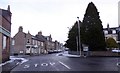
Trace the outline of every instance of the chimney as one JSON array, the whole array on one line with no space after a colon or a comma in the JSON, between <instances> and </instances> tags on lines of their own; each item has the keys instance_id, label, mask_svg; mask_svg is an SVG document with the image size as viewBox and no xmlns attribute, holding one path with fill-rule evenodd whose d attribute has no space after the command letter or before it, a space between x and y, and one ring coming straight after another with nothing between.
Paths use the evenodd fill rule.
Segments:
<instances>
[{"instance_id":1,"label":"chimney","mask_svg":"<svg viewBox=\"0 0 120 73\"><path fill-rule=\"evenodd\" d=\"M7 10L10 11L10 6L9 4Z\"/></svg>"},{"instance_id":2,"label":"chimney","mask_svg":"<svg viewBox=\"0 0 120 73\"><path fill-rule=\"evenodd\" d=\"M109 30L109 24L108 22L107 27Z\"/></svg>"},{"instance_id":3,"label":"chimney","mask_svg":"<svg viewBox=\"0 0 120 73\"><path fill-rule=\"evenodd\" d=\"M42 35L42 31L41 31L37 33L39 34L37 35Z\"/></svg>"},{"instance_id":4,"label":"chimney","mask_svg":"<svg viewBox=\"0 0 120 73\"><path fill-rule=\"evenodd\" d=\"M21 25L19 28L19 32L23 32L23 27Z\"/></svg>"}]
</instances>

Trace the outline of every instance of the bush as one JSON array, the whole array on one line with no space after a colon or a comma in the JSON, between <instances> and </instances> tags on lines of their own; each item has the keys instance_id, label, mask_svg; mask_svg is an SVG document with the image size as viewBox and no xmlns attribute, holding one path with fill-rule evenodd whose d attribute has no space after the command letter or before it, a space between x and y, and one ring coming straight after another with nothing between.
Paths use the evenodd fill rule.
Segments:
<instances>
[{"instance_id":1,"label":"bush","mask_svg":"<svg viewBox=\"0 0 120 73\"><path fill-rule=\"evenodd\" d=\"M106 39L106 44L108 49L109 48L111 51L112 49L113 48L118 48L118 44L117 43L114 39L110 37L111 38Z\"/></svg>"}]
</instances>

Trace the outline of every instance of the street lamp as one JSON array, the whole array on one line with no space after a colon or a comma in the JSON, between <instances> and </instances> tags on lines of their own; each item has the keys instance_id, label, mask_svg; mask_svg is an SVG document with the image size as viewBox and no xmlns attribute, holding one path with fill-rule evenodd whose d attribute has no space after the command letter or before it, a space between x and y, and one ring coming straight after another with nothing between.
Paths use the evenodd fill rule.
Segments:
<instances>
[{"instance_id":1,"label":"street lamp","mask_svg":"<svg viewBox=\"0 0 120 73\"><path fill-rule=\"evenodd\" d=\"M81 47L80 36L80 28L79 17L77 17L78 21L78 43L80 44L78 44L80 52L80 58L81 56Z\"/></svg>"},{"instance_id":2,"label":"street lamp","mask_svg":"<svg viewBox=\"0 0 120 73\"><path fill-rule=\"evenodd\" d=\"M118 38L119 50L120 48L120 24L118 28L117 27L118 34Z\"/></svg>"},{"instance_id":3,"label":"street lamp","mask_svg":"<svg viewBox=\"0 0 120 73\"><path fill-rule=\"evenodd\" d=\"M78 36L76 36L76 40L77 46L77 56L79 54L78 51Z\"/></svg>"},{"instance_id":4,"label":"street lamp","mask_svg":"<svg viewBox=\"0 0 120 73\"><path fill-rule=\"evenodd\" d=\"M118 36L118 40L119 49L120 51L120 24L118 28L117 27L118 34L117 32ZM120 66L120 59L118 59L118 63L117 64L119 68ZM119 51L118 52L119 54Z\"/></svg>"}]
</instances>

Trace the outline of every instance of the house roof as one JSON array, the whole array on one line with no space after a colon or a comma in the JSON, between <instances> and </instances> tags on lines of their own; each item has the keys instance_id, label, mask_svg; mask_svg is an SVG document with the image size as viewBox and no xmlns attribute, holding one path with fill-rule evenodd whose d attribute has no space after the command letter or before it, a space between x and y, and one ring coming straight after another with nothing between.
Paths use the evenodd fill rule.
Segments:
<instances>
[{"instance_id":1,"label":"house roof","mask_svg":"<svg viewBox=\"0 0 120 73\"><path fill-rule=\"evenodd\" d=\"M45 37L42 35L36 35L34 38L34 39L44 42L46 41Z\"/></svg>"},{"instance_id":2,"label":"house roof","mask_svg":"<svg viewBox=\"0 0 120 73\"><path fill-rule=\"evenodd\" d=\"M113 28L109 28L112 30L116 30L120 27L111 27ZM103 30L108 30L108 28L103 28Z\"/></svg>"}]
</instances>

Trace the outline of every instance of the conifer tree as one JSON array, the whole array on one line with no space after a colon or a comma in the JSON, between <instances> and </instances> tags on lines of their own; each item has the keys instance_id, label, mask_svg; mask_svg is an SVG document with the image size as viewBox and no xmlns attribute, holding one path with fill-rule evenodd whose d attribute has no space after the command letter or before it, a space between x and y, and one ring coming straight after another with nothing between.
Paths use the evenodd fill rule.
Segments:
<instances>
[{"instance_id":1,"label":"conifer tree","mask_svg":"<svg viewBox=\"0 0 120 73\"><path fill-rule=\"evenodd\" d=\"M94 2L90 2L88 5L87 10L86 8L86 13L85 13L81 27L81 40L83 44L88 45L90 51L102 51L106 50L106 46L104 33L103 30L102 21L100 19L99 13L96 7L93 3Z\"/></svg>"},{"instance_id":2,"label":"conifer tree","mask_svg":"<svg viewBox=\"0 0 120 73\"><path fill-rule=\"evenodd\" d=\"M77 51L77 47L78 35L78 24L77 20L75 23L69 31L68 36L68 40L66 42L65 46L71 50L72 51ZM81 24L81 21L79 21L80 24L79 25ZM78 42L78 44L79 44L79 43ZM78 48L78 50L79 50L79 49Z\"/></svg>"}]
</instances>

